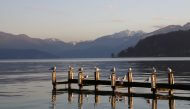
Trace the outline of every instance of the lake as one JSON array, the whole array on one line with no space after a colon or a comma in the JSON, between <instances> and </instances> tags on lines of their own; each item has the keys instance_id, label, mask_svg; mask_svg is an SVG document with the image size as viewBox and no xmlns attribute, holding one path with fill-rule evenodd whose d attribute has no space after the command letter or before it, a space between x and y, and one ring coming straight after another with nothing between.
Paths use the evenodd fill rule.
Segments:
<instances>
[{"instance_id":1,"label":"lake","mask_svg":"<svg viewBox=\"0 0 190 109\"><path fill-rule=\"evenodd\" d=\"M0 60L0 109L66 109L120 109L157 109L177 109L190 109L190 103L188 97L190 98L190 91L176 90L174 91L174 95L187 98L188 99L149 99L145 97L138 97L116 96L98 96L91 94L90 95L86 94L82 95L76 93L70 94L66 92L57 94L58 95L52 95L51 71L48 69L53 66L57 66L57 81L62 81L67 80L67 74L69 66L73 66L75 73L74 77L77 78L78 69L83 66L84 70L84 73L89 75L89 79L93 78L94 70L95 65L101 69L100 74L102 79L106 79L110 76L111 72L110 70L114 67L116 67L116 76L123 77L131 66L134 78L134 81L138 81L142 82L150 76L153 67L157 68L158 82L167 82L167 67L174 69L175 83L190 83L190 58L186 57L180 58L170 58L166 57L162 58L96 58L74 59L47 59L39 60L41 59L15 60ZM134 93L151 93L150 89L146 88L133 88ZM104 90L111 90L110 86L100 86L99 89ZM66 85L59 85L57 89L61 89L67 87ZM118 89L118 91L127 92L127 88L121 88L123 89ZM93 87L84 87L84 89L93 89ZM71 86L76 89L79 87L76 85ZM163 95L167 95L167 93L162 93Z\"/></svg>"}]
</instances>

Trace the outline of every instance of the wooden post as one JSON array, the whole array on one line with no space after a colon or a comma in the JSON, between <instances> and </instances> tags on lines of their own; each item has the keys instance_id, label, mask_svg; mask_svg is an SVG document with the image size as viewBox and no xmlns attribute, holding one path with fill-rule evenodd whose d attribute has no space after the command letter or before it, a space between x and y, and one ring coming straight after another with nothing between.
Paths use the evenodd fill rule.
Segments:
<instances>
[{"instance_id":1,"label":"wooden post","mask_svg":"<svg viewBox=\"0 0 190 109\"><path fill-rule=\"evenodd\" d=\"M116 70L115 72L115 67L110 71L112 72L111 77L111 83L112 91L115 92L116 86L115 87L116 83L116 72L115 74Z\"/></svg>"},{"instance_id":2,"label":"wooden post","mask_svg":"<svg viewBox=\"0 0 190 109\"><path fill-rule=\"evenodd\" d=\"M73 67L69 66L68 77L68 89L71 89L71 83L70 82L73 78L74 74Z\"/></svg>"},{"instance_id":3,"label":"wooden post","mask_svg":"<svg viewBox=\"0 0 190 109\"><path fill-rule=\"evenodd\" d=\"M82 83L84 77L83 74L83 68L79 68L78 79L79 90L81 90L83 86Z\"/></svg>"},{"instance_id":4,"label":"wooden post","mask_svg":"<svg viewBox=\"0 0 190 109\"><path fill-rule=\"evenodd\" d=\"M156 70L153 66L153 71L151 75L151 92L152 90L153 94L156 94L157 90L156 89L156 84L157 80L156 75Z\"/></svg>"},{"instance_id":5,"label":"wooden post","mask_svg":"<svg viewBox=\"0 0 190 109\"><path fill-rule=\"evenodd\" d=\"M133 79L132 68L130 68L129 67L127 76L128 78L128 85L129 83L128 90L129 95L131 92L131 85L133 81Z\"/></svg>"},{"instance_id":6,"label":"wooden post","mask_svg":"<svg viewBox=\"0 0 190 109\"><path fill-rule=\"evenodd\" d=\"M95 70L94 75L95 81L99 80L100 78L100 71L99 73L100 69L97 67L95 67ZM99 90L98 89L98 85L95 84L95 91Z\"/></svg>"},{"instance_id":7,"label":"wooden post","mask_svg":"<svg viewBox=\"0 0 190 109\"><path fill-rule=\"evenodd\" d=\"M169 70L168 75L168 83L170 86L169 95L173 95L173 90L172 86L174 85L174 76L173 72L171 68L168 68L168 72Z\"/></svg>"},{"instance_id":8,"label":"wooden post","mask_svg":"<svg viewBox=\"0 0 190 109\"><path fill-rule=\"evenodd\" d=\"M52 80L53 90L56 90L56 67L55 66L51 69L53 70L52 73Z\"/></svg>"}]
</instances>

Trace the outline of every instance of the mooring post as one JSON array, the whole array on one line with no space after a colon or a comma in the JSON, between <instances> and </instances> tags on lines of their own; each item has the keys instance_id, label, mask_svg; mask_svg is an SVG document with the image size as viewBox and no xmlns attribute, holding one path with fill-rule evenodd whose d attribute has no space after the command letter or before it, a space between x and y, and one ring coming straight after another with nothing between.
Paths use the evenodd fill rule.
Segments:
<instances>
[{"instance_id":1,"label":"mooring post","mask_svg":"<svg viewBox=\"0 0 190 109\"><path fill-rule=\"evenodd\" d=\"M99 80L100 78L100 69L97 67L95 67L95 70L94 75L95 81ZM98 86L96 81L95 86L95 91L99 90L98 89Z\"/></svg>"},{"instance_id":2,"label":"mooring post","mask_svg":"<svg viewBox=\"0 0 190 109\"><path fill-rule=\"evenodd\" d=\"M152 90L153 94L156 94L157 90L156 89L156 84L157 80L156 75L156 70L153 66L153 70L151 76L151 92Z\"/></svg>"},{"instance_id":3,"label":"mooring post","mask_svg":"<svg viewBox=\"0 0 190 109\"><path fill-rule=\"evenodd\" d=\"M74 73L73 69L75 69L73 67L69 66L68 77L68 89L71 89L71 80L73 79Z\"/></svg>"},{"instance_id":4,"label":"mooring post","mask_svg":"<svg viewBox=\"0 0 190 109\"><path fill-rule=\"evenodd\" d=\"M53 90L56 90L56 67L55 66L51 69L53 70L52 73L52 80Z\"/></svg>"},{"instance_id":5,"label":"mooring post","mask_svg":"<svg viewBox=\"0 0 190 109\"><path fill-rule=\"evenodd\" d=\"M171 68L168 68L168 83L170 86L169 95L173 95L173 90L172 86L174 85L174 76L173 72Z\"/></svg>"},{"instance_id":6,"label":"mooring post","mask_svg":"<svg viewBox=\"0 0 190 109\"><path fill-rule=\"evenodd\" d=\"M81 90L83 86L82 82L84 77L83 74L83 68L79 68L78 79L79 90Z\"/></svg>"},{"instance_id":7,"label":"mooring post","mask_svg":"<svg viewBox=\"0 0 190 109\"><path fill-rule=\"evenodd\" d=\"M129 67L127 76L128 78L128 86L129 84L128 88L128 92L130 95L131 91L131 87L133 80L132 68L130 68Z\"/></svg>"},{"instance_id":8,"label":"mooring post","mask_svg":"<svg viewBox=\"0 0 190 109\"><path fill-rule=\"evenodd\" d=\"M111 83L112 91L115 92L116 86L115 87L116 83L116 75L115 71L116 73L115 66L112 70L111 68L112 75L111 73Z\"/></svg>"}]
</instances>

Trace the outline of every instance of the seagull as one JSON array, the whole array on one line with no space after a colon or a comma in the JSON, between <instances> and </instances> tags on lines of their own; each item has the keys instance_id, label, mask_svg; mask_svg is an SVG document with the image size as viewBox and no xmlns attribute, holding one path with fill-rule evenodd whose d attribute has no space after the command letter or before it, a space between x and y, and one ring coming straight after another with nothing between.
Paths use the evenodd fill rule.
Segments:
<instances>
[{"instance_id":1,"label":"seagull","mask_svg":"<svg viewBox=\"0 0 190 109\"><path fill-rule=\"evenodd\" d=\"M151 68L153 69L153 72L157 72L156 71L155 67Z\"/></svg>"},{"instance_id":2,"label":"seagull","mask_svg":"<svg viewBox=\"0 0 190 109\"><path fill-rule=\"evenodd\" d=\"M132 68L131 68L128 69L130 73L132 70Z\"/></svg>"},{"instance_id":3,"label":"seagull","mask_svg":"<svg viewBox=\"0 0 190 109\"><path fill-rule=\"evenodd\" d=\"M56 70L56 69L55 65L54 67L52 67L48 70Z\"/></svg>"},{"instance_id":4,"label":"seagull","mask_svg":"<svg viewBox=\"0 0 190 109\"><path fill-rule=\"evenodd\" d=\"M84 77L85 79L88 78L88 75L85 75Z\"/></svg>"},{"instance_id":5,"label":"seagull","mask_svg":"<svg viewBox=\"0 0 190 109\"><path fill-rule=\"evenodd\" d=\"M120 78L121 77L116 77L116 81L117 79L119 82Z\"/></svg>"},{"instance_id":6,"label":"seagull","mask_svg":"<svg viewBox=\"0 0 190 109\"><path fill-rule=\"evenodd\" d=\"M127 76L125 75L122 79L122 81L127 80Z\"/></svg>"},{"instance_id":7,"label":"seagull","mask_svg":"<svg viewBox=\"0 0 190 109\"><path fill-rule=\"evenodd\" d=\"M116 70L114 66L112 70L111 68L111 72L115 72Z\"/></svg>"},{"instance_id":8,"label":"seagull","mask_svg":"<svg viewBox=\"0 0 190 109\"><path fill-rule=\"evenodd\" d=\"M69 65L69 70L73 70L74 68L70 66Z\"/></svg>"},{"instance_id":9,"label":"seagull","mask_svg":"<svg viewBox=\"0 0 190 109\"><path fill-rule=\"evenodd\" d=\"M98 72L101 70L97 67L95 67L95 71Z\"/></svg>"},{"instance_id":10,"label":"seagull","mask_svg":"<svg viewBox=\"0 0 190 109\"><path fill-rule=\"evenodd\" d=\"M168 67L169 74L171 71L172 73L172 69Z\"/></svg>"},{"instance_id":11,"label":"seagull","mask_svg":"<svg viewBox=\"0 0 190 109\"><path fill-rule=\"evenodd\" d=\"M83 70L82 66L80 69L79 67L79 71L83 71Z\"/></svg>"},{"instance_id":12,"label":"seagull","mask_svg":"<svg viewBox=\"0 0 190 109\"><path fill-rule=\"evenodd\" d=\"M110 75L108 79L111 79L111 75Z\"/></svg>"},{"instance_id":13,"label":"seagull","mask_svg":"<svg viewBox=\"0 0 190 109\"><path fill-rule=\"evenodd\" d=\"M149 75L148 79L147 77L144 82L150 82L151 78Z\"/></svg>"}]
</instances>

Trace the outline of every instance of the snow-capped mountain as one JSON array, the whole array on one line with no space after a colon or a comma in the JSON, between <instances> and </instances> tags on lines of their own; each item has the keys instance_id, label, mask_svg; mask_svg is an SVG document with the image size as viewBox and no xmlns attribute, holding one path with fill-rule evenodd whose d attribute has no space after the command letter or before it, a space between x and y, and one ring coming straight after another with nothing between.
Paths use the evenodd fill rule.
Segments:
<instances>
[{"instance_id":1,"label":"snow-capped mountain","mask_svg":"<svg viewBox=\"0 0 190 109\"><path fill-rule=\"evenodd\" d=\"M160 29L157 30L149 33L145 35L146 37L159 34L163 34L176 31L183 30L189 30L190 28L190 23L188 23L182 26L180 25L169 25Z\"/></svg>"}]
</instances>

